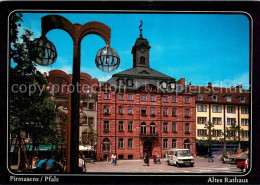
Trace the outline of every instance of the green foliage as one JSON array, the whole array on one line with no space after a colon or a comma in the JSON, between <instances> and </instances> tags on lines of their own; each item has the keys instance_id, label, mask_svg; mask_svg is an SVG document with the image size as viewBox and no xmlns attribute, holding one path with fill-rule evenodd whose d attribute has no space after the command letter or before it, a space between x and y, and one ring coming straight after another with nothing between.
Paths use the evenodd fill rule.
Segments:
<instances>
[{"instance_id":1,"label":"green foliage","mask_svg":"<svg viewBox=\"0 0 260 185\"><path fill-rule=\"evenodd\" d=\"M55 104L49 100L47 92L44 90L47 84L47 80L40 71L36 70L36 65L33 58L33 42L31 38L34 33L27 29L26 28L20 38L20 43L18 39L18 28L20 25L22 14L13 14L10 19L10 33L11 49L10 54L13 65L10 68L10 87L9 85L10 93L10 129L12 134L19 136L21 132L28 133L32 139L34 145L45 144L53 144L56 140L54 138L58 128L54 121L56 115ZM28 91L30 87L32 91Z\"/></svg>"}]
</instances>

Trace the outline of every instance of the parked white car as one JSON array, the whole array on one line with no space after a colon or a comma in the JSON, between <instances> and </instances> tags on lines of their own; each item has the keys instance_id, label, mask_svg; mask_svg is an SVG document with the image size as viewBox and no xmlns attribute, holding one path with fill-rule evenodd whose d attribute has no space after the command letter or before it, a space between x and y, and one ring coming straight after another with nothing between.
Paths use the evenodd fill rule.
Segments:
<instances>
[{"instance_id":1,"label":"parked white car","mask_svg":"<svg viewBox=\"0 0 260 185\"><path fill-rule=\"evenodd\" d=\"M189 149L170 149L166 151L166 160L169 166L170 165L176 165L178 167L182 165L185 166L189 166L193 167L194 165L194 158L191 154Z\"/></svg>"}]
</instances>

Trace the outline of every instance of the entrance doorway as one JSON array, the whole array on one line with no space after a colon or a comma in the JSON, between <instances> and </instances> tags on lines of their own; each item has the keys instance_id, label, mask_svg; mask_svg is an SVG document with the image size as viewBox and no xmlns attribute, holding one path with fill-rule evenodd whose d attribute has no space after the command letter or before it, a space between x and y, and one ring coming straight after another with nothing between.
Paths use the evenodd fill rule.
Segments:
<instances>
[{"instance_id":1,"label":"entrance doorway","mask_svg":"<svg viewBox=\"0 0 260 185\"><path fill-rule=\"evenodd\" d=\"M152 157L152 142L150 141L146 141L144 142L143 151L144 156L146 152L148 155L148 157Z\"/></svg>"}]
</instances>

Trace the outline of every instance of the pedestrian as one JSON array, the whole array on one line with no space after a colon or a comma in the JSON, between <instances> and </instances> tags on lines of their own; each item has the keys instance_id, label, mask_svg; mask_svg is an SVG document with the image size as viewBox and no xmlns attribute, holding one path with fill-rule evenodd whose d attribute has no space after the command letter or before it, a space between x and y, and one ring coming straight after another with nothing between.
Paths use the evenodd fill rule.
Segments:
<instances>
[{"instance_id":1,"label":"pedestrian","mask_svg":"<svg viewBox=\"0 0 260 185\"><path fill-rule=\"evenodd\" d=\"M38 172L45 172L46 170L47 163L48 159L46 158L42 159L37 163L37 168L35 169L37 173Z\"/></svg>"},{"instance_id":2,"label":"pedestrian","mask_svg":"<svg viewBox=\"0 0 260 185\"><path fill-rule=\"evenodd\" d=\"M111 164L114 165L115 165L115 159L116 157L113 152L111 155Z\"/></svg>"},{"instance_id":3,"label":"pedestrian","mask_svg":"<svg viewBox=\"0 0 260 185\"><path fill-rule=\"evenodd\" d=\"M209 150L208 155L208 161L209 163L211 158L212 163L213 161L214 163L212 154L211 150Z\"/></svg>"},{"instance_id":4,"label":"pedestrian","mask_svg":"<svg viewBox=\"0 0 260 185\"><path fill-rule=\"evenodd\" d=\"M144 160L145 165L144 163L144 165L149 166L149 158L147 153L145 153Z\"/></svg>"},{"instance_id":5,"label":"pedestrian","mask_svg":"<svg viewBox=\"0 0 260 185\"><path fill-rule=\"evenodd\" d=\"M86 164L84 160L79 153L78 164L80 174L81 173L85 173L86 171Z\"/></svg>"},{"instance_id":6,"label":"pedestrian","mask_svg":"<svg viewBox=\"0 0 260 185\"><path fill-rule=\"evenodd\" d=\"M52 170L54 166L55 161L56 162L53 155L51 157L47 162L46 170Z\"/></svg>"},{"instance_id":7,"label":"pedestrian","mask_svg":"<svg viewBox=\"0 0 260 185\"><path fill-rule=\"evenodd\" d=\"M38 157L36 156L35 156L32 161L32 169L36 169L37 168L37 164L39 161Z\"/></svg>"},{"instance_id":8,"label":"pedestrian","mask_svg":"<svg viewBox=\"0 0 260 185\"><path fill-rule=\"evenodd\" d=\"M157 156L156 161L158 164L161 164L160 160L160 156L158 152Z\"/></svg>"}]
</instances>

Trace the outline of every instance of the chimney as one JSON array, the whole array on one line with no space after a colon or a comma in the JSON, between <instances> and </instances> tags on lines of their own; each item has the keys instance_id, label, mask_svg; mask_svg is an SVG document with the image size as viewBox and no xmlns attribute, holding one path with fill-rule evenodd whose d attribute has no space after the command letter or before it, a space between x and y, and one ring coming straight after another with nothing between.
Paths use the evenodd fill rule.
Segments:
<instances>
[{"instance_id":1,"label":"chimney","mask_svg":"<svg viewBox=\"0 0 260 185\"><path fill-rule=\"evenodd\" d=\"M183 86L185 86L185 78L181 78L176 82L179 84Z\"/></svg>"},{"instance_id":2,"label":"chimney","mask_svg":"<svg viewBox=\"0 0 260 185\"><path fill-rule=\"evenodd\" d=\"M212 83L210 82L208 82L208 87L212 87Z\"/></svg>"},{"instance_id":3,"label":"chimney","mask_svg":"<svg viewBox=\"0 0 260 185\"><path fill-rule=\"evenodd\" d=\"M236 89L240 92L242 92L242 84L238 84L240 85L236 86Z\"/></svg>"}]
</instances>

